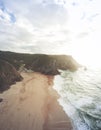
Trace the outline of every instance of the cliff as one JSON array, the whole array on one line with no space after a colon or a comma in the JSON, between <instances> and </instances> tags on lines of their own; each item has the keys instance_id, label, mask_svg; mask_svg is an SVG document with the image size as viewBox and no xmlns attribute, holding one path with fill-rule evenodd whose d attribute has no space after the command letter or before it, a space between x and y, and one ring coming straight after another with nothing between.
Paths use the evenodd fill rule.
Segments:
<instances>
[{"instance_id":1,"label":"cliff","mask_svg":"<svg viewBox=\"0 0 101 130\"><path fill-rule=\"evenodd\" d=\"M9 88L10 85L16 83L17 81L21 81L22 79L22 78L15 68L9 63L5 61L0 59L0 92L1 92Z\"/></svg>"},{"instance_id":2,"label":"cliff","mask_svg":"<svg viewBox=\"0 0 101 130\"><path fill-rule=\"evenodd\" d=\"M36 72L39 72L43 74L50 75L55 75L59 74L58 68L59 69L66 70L68 69L72 71L76 71L80 65L74 60L72 56L68 55L54 55L38 54L26 54L18 53L10 52L0 51L0 59L2 59L9 62L11 64L12 64L18 71L20 67L23 66L27 69L30 69Z\"/></svg>"}]
</instances>

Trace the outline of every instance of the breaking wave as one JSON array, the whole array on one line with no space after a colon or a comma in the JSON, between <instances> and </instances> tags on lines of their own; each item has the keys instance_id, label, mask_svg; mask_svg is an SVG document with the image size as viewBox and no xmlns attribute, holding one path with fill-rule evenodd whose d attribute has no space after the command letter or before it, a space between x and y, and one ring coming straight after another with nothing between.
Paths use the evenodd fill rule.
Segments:
<instances>
[{"instance_id":1,"label":"breaking wave","mask_svg":"<svg viewBox=\"0 0 101 130\"><path fill-rule=\"evenodd\" d=\"M63 107L63 108L70 118L73 125L74 130L101 130L101 69L97 69L89 68L89 66L86 70L84 67L82 67L77 70L78 71L72 72L68 70L66 71L61 71L61 76L57 76L55 77L55 81L54 88L57 90L61 97L59 100L59 102Z\"/></svg>"}]
</instances>

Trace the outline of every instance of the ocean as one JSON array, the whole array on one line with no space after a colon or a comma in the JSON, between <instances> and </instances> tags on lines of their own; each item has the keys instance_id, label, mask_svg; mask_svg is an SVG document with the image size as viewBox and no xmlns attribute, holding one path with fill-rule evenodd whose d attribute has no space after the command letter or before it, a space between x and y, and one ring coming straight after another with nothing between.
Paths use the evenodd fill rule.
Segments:
<instances>
[{"instance_id":1,"label":"ocean","mask_svg":"<svg viewBox=\"0 0 101 130\"><path fill-rule=\"evenodd\" d=\"M68 70L66 71L61 71L61 75L56 76L55 78L54 85L54 89L59 93L60 97L58 101L63 108L64 110L70 118L73 126L73 130L101 130L101 68L93 68L89 67L85 68L86 67L82 67L77 70L78 71L72 72Z\"/></svg>"}]
</instances>

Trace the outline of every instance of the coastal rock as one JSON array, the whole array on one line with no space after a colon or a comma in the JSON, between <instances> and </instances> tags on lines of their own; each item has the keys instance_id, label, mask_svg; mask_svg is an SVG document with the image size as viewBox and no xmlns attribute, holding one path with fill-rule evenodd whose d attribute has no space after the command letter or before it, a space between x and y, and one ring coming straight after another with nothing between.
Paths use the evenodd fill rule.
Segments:
<instances>
[{"instance_id":1,"label":"coastal rock","mask_svg":"<svg viewBox=\"0 0 101 130\"><path fill-rule=\"evenodd\" d=\"M7 61L11 64L18 70L20 69L20 71L23 66L25 71L25 69L30 70L31 70L35 72L39 72L46 75L55 75L60 74L58 70L60 69L61 70L67 70L69 69L71 71L76 71L80 65L74 60L72 56L68 55L54 55L38 54L30 54L16 53L12 52L0 51L0 58Z\"/></svg>"},{"instance_id":2,"label":"coastal rock","mask_svg":"<svg viewBox=\"0 0 101 130\"><path fill-rule=\"evenodd\" d=\"M23 79L13 66L14 65L12 65L9 63L5 61L0 59L0 92L4 92L3 91L8 89L10 85L16 83L16 81L21 81Z\"/></svg>"}]
</instances>

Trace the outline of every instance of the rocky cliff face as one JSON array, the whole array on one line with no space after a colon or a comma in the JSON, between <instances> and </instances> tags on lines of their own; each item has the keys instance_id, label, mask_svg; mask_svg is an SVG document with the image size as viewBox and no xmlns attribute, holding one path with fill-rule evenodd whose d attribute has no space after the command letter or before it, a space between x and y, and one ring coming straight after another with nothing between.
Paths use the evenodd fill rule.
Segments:
<instances>
[{"instance_id":1,"label":"rocky cliff face","mask_svg":"<svg viewBox=\"0 0 101 130\"><path fill-rule=\"evenodd\" d=\"M59 69L64 70L76 71L80 65L71 57L73 56L65 55L55 55L37 54L25 54L10 52L0 51L0 90L1 92L9 88L10 85L16 83L14 82L22 80L22 78L18 72L17 72L20 68L24 67L26 70L30 70L35 72L39 72L46 75L55 75L59 74Z\"/></svg>"},{"instance_id":2,"label":"rocky cliff face","mask_svg":"<svg viewBox=\"0 0 101 130\"><path fill-rule=\"evenodd\" d=\"M24 65L25 68L28 69L33 70L31 71L39 72L43 74L50 75L55 75L59 74L59 69L64 70L68 70L68 69L72 71L76 71L80 65L71 57L73 56L65 55L54 55L38 54L24 54L18 53L8 52L0 51L0 58L7 61L11 64L12 64L18 71L20 67Z\"/></svg>"},{"instance_id":3,"label":"rocky cliff face","mask_svg":"<svg viewBox=\"0 0 101 130\"><path fill-rule=\"evenodd\" d=\"M15 68L9 63L6 61L0 59L0 92L4 92L3 91L8 89L10 85L16 83L16 81L21 81L22 79L22 78Z\"/></svg>"},{"instance_id":4,"label":"rocky cliff face","mask_svg":"<svg viewBox=\"0 0 101 130\"><path fill-rule=\"evenodd\" d=\"M37 57L39 58L34 58L33 62L30 67L32 67L30 68L34 71L40 72L47 75L55 75L59 74L59 70L58 72L59 69L63 70L67 70L69 69L71 71L76 71L80 65L71 57L73 56L61 55L41 55L39 56Z\"/></svg>"}]
</instances>

